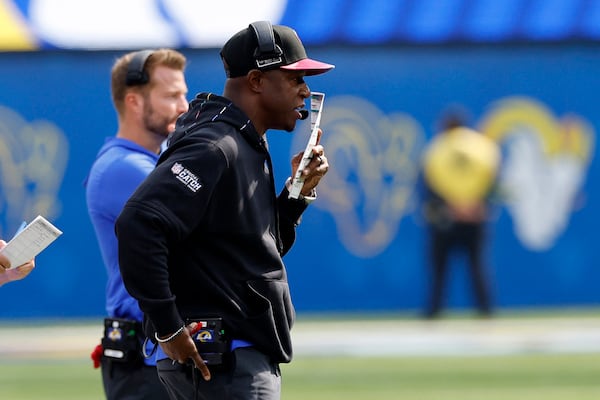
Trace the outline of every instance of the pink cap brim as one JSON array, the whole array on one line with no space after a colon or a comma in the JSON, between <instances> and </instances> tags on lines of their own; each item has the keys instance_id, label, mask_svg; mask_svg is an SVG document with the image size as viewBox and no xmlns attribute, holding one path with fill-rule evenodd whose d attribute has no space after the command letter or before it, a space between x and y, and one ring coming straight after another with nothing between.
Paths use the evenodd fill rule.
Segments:
<instances>
[{"instance_id":1,"label":"pink cap brim","mask_svg":"<svg viewBox=\"0 0 600 400\"><path fill-rule=\"evenodd\" d=\"M334 65L325 63L307 58L298 61L294 63L280 67L281 69L292 70L301 70L306 71L306 75L316 75L324 73L334 68Z\"/></svg>"}]
</instances>

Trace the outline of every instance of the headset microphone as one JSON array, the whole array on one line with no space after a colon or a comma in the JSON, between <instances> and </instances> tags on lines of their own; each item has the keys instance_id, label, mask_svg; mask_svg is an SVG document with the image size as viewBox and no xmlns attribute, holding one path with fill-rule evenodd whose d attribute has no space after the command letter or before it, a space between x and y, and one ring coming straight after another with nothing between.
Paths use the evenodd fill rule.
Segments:
<instances>
[{"instance_id":1,"label":"headset microphone","mask_svg":"<svg viewBox=\"0 0 600 400\"><path fill-rule=\"evenodd\" d=\"M300 120L304 120L308 118L309 114L309 112L307 110L303 109L301 110L299 110L300 116L301 114Z\"/></svg>"}]
</instances>

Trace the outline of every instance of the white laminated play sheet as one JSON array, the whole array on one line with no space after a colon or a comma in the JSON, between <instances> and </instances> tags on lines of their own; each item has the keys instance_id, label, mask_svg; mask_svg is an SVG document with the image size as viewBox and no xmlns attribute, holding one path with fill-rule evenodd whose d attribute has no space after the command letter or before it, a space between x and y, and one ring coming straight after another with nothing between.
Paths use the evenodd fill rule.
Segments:
<instances>
[{"instance_id":1,"label":"white laminated play sheet","mask_svg":"<svg viewBox=\"0 0 600 400\"><path fill-rule=\"evenodd\" d=\"M311 134L300 163L292 180L290 192L288 198L298 199L304 183L304 178L302 172L313 157L312 148L317 144L318 134L318 129L320 125L321 117L323 109L324 97L325 97L324 93L316 92L311 92L311 103L310 107L311 125Z\"/></svg>"},{"instance_id":2,"label":"white laminated play sheet","mask_svg":"<svg viewBox=\"0 0 600 400\"><path fill-rule=\"evenodd\" d=\"M28 224L14 236L0 252L10 260L11 264L11 268L17 267L29 261L39 254L61 235L63 232L56 227L42 216L37 216L32 222Z\"/></svg>"}]
</instances>

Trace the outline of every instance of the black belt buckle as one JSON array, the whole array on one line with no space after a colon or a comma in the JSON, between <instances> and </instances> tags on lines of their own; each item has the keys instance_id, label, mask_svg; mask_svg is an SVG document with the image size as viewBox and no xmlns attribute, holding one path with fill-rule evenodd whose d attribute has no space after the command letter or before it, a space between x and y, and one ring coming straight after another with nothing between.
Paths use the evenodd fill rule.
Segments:
<instances>
[{"instance_id":1,"label":"black belt buckle","mask_svg":"<svg viewBox=\"0 0 600 400\"><path fill-rule=\"evenodd\" d=\"M212 366L223 365L227 360L230 350L230 342L227 336L225 327L224 327L222 318L218 317L211 317L207 318L193 318L186 321L187 326L194 321L199 325L191 335L192 338L200 355L207 365Z\"/></svg>"}]
</instances>

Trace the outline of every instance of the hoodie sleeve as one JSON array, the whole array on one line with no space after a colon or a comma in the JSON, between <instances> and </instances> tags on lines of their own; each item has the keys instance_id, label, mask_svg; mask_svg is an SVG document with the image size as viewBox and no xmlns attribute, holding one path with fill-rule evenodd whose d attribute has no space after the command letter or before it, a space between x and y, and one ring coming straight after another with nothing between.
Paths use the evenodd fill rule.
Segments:
<instances>
[{"instance_id":1,"label":"hoodie sleeve","mask_svg":"<svg viewBox=\"0 0 600 400\"><path fill-rule=\"evenodd\" d=\"M225 160L221 152L213 146L204 144L186 146L184 150L174 152L160 163L157 167L137 189L128 201L116 222L115 231L118 238L120 271L127 291L137 300L142 310L148 317L156 328L158 335L170 334L180 328L184 322L177 309L174 296L170 287L168 262L170 245L180 242L189 236L202 219L214 188L226 166Z\"/></svg>"},{"instance_id":2,"label":"hoodie sleeve","mask_svg":"<svg viewBox=\"0 0 600 400\"><path fill-rule=\"evenodd\" d=\"M308 205L303 200L290 199L288 198L289 192L285 185L277 200L279 216L279 231L283 247L281 255L282 257L291 249L296 237L296 228L300 223L302 214L306 209Z\"/></svg>"}]
</instances>

